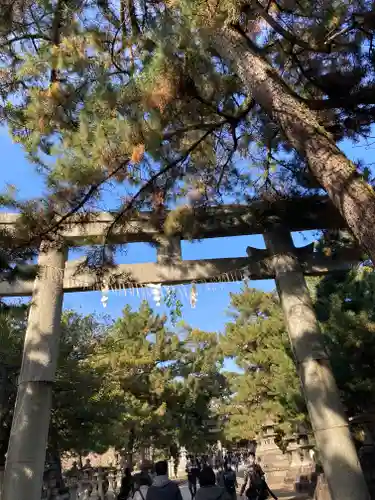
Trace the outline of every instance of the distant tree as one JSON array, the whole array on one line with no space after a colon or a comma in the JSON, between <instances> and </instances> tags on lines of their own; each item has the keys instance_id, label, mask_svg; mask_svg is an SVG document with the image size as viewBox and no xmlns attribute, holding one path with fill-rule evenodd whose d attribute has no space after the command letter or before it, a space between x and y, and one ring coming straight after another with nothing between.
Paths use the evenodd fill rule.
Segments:
<instances>
[{"instance_id":1,"label":"distant tree","mask_svg":"<svg viewBox=\"0 0 375 500\"><path fill-rule=\"evenodd\" d=\"M375 290L375 275L372 267L360 266L347 273L344 273L323 278L316 283L316 308L321 324L336 380L341 393L348 416L353 416L373 410L375 405L375 374L373 366L373 361L375 354L375 312L374 308Z\"/></svg>"},{"instance_id":2,"label":"distant tree","mask_svg":"<svg viewBox=\"0 0 375 500\"><path fill-rule=\"evenodd\" d=\"M184 402L180 412L176 416L180 422L178 439L180 444L192 451L203 452L216 443L222 435L223 427L218 408L218 401L227 396L230 390L226 378L221 372L224 358L219 345L217 334L194 329L184 325L185 335L183 341L183 347L178 365L180 385L180 389L184 395Z\"/></svg>"},{"instance_id":3,"label":"distant tree","mask_svg":"<svg viewBox=\"0 0 375 500\"><path fill-rule=\"evenodd\" d=\"M72 311L64 311L62 319L62 328L59 359L53 395L53 404L49 440L49 453L58 461L62 453L66 452L105 451L112 442L110 438L111 421L116 415L116 399L103 390L100 374L87 365L86 360L103 334L104 325L99 323L93 315L82 316ZM3 391L0 418L0 441L2 461L6 453L17 388L16 380L20 369L26 324L25 308L9 308L0 310L0 352L1 366L5 368L6 383L0 385Z\"/></svg>"},{"instance_id":4,"label":"distant tree","mask_svg":"<svg viewBox=\"0 0 375 500\"><path fill-rule=\"evenodd\" d=\"M231 295L231 315L234 320L226 325L225 334L219 339L224 355L233 358L240 369L240 373L227 373L232 393L220 410L228 418L225 431L227 439L253 439L264 423L270 418L274 420L280 431L286 432L292 429L298 423L306 419L304 399L301 394L299 381L291 354L282 312L277 295L250 288L244 287L241 293Z\"/></svg>"},{"instance_id":5,"label":"distant tree","mask_svg":"<svg viewBox=\"0 0 375 500\"><path fill-rule=\"evenodd\" d=\"M5 465L5 457L7 450L11 427L17 388L17 379L21 363L22 355L23 341L26 325L26 309L22 306L6 307L0 307L0 466Z\"/></svg>"},{"instance_id":6,"label":"distant tree","mask_svg":"<svg viewBox=\"0 0 375 500\"><path fill-rule=\"evenodd\" d=\"M231 299L233 322L227 324L226 331L220 342L224 354L234 358L241 372L227 374L233 395L223 401L220 410L228 418L225 431L227 439L253 438L267 418L272 418L281 436L301 422L309 423L292 356L277 295L245 287L241 293L232 295ZM333 370L348 417L372 411L375 405L375 373L373 367L373 360L375 353L375 315L373 305L375 294L375 276L372 268L361 265L347 273L308 280Z\"/></svg>"},{"instance_id":7,"label":"distant tree","mask_svg":"<svg viewBox=\"0 0 375 500\"><path fill-rule=\"evenodd\" d=\"M51 452L59 453L70 452L82 455L89 451L96 452L105 452L112 443L112 423L117 416L117 408L118 400L105 389L100 372L92 368L87 362L88 358L94 351L95 347L105 335L108 325L99 321L94 315L81 315L73 311L64 311L62 319L62 328L58 366L54 389L49 441Z\"/></svg>"},{"instance_id":8,"label":"distant tree","mask_svg":"<svg viewBox=\"0 0 375 500\"><path fill-rule=\"evenodd\" d=\"M182 338L168 329L165 318L154 314L149 305L144 301L138 311L132 311L128 306L124 309L123 316L116 321L106 337L96 347L90 361L91 365L102 372L103 382L107 390L119 397L122 402L116 423L113 429L117 447L131 460L134 452L144 446L148 446L169 451L174 447L184 445L191 447L207 438L205 431L214 417L210 410L211 399L219 395L222 378L219 373L219 367L216 357L217 335L191 330Z\"/></svg>"}]
</instances>

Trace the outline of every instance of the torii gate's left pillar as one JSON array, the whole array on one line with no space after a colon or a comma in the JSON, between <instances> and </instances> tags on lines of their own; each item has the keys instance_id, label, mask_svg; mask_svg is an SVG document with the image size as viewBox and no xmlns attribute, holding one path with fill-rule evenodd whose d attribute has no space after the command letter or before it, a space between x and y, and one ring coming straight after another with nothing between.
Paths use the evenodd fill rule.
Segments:
<instances>
[{"instance_id":1,"label":"torii gate's left pillar","mask_svg":"<svg viewBox=\"0 0 375 500\"><path fill-rule=\"evenodd\" d=\"M41 245L38 262L39 270L35 282L25 338L21 370L18 382L17 398L7 456L2 496L2 500L40 500L44 469L52 400L52 388L55 377L59 349L61 314L62 310L64 270L67 257L67 249L55 242Z\"/></svg>"}]
</instances>

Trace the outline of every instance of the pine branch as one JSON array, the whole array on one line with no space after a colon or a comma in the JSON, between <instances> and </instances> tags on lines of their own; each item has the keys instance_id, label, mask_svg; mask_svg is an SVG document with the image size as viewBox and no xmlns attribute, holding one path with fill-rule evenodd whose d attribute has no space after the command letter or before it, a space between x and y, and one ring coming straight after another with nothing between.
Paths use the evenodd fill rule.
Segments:
<instances>
[{"instance_id":1,"label":"pine branch","mask_svg":"<svg viewBox=\"0 0 375 500\"><path fill-rule=\"evenodd\" d=\"M193 97L204 105L211 109L215 111L215 113L224 118L227 122L233 126L237 126L240 121L247 116L248 113L253 109L255 105L255 101L252 99L247 99L236 115L230 115L218 109L216 105L210 101L207 100L200 95L197 88L193 82L189 89L193 92Z\"/></svg>"},{"instance_id":2,"label":"pine branch","mask_svg":"<svg viewBox=\"0 0 375 500\"><path fill-rule=\"evenodd\" d=\"M4 47L8 45L12 45L13 43L30 40L43 40L51 42L51 38L47 36L42 33L34 33L32 34L26 34L14 37L11 39L4 42L0 44L0 47Z\"/></svg>"},{"instance_id":3,"label":"pine branch","mask_svg":"<svg viewBox=\"0 0 375 500\"><path fill-rule=\"evenodd\" d=\"M312 45L298 37L281 26L267 11L260 3L260 2L256 0L255 2L252 2L251 7L247 6L245 10L252 11L253 9L257 13L281 36L293 45L298 46L302 48L307 51L313 52L324 53L329 53L332 51L332 47L330 43L324 43L323 45L317 44L312 44Z\"/></svg>"},{"instance_id":4,"label":"pine branch","mask_svg":"<svg viewBox=\"0 0 375 500\"><path fill-rule=\"evenodd\" d=\"M62 16L63 0L58 0L57 3L51 29L51 41L54 46L59 46L60 44L61 33L60 33L62 25ZM58 74L57 70L54 66L51 71L51 75L50 79L52 84L58 81Z\"/></svg>"},{"instance_id":5,"label":"pine branch","mask_svg":"<svg viewBox=\"0 0 375 500\"><path fill-rule=\"evenodd\" d=\"M230 152L229 153L227 159L222 166L221 169L220 175L217 183L216 190L219 192L221 184L223 180L225 172L226 171L228 166L232 160L237 149L238 145L238 138L236 134L236 128L237 127L233 126L231 128L231 132L233 140L233 145Z\"/></svg>"},{"instance_id":6,"label":"pine branch","mask_svg":"<svg viewBox=\"0 0 375 500\"><path fill-rule=\"evenodd\" d=\"M175 160L167 165L158 172L151 176L149 180L137 191L126 205L120 210L107 230L105 235L103 247L107 242L114 228L126 213L127 213L133 209L136 202L140 196L153 186L156 180L178 166L181 162L185 161L192 152L219 126L223 126L221 124L213 126L196 141L181 155Z\"/></svg>"},{"instance_id":7,"label":"pine branch","mask_svg":"<svg viewBox=\"0 0 375 500\"><path fill-rule=\"evenodd\" d=\"M215 122L207 123L197 122L199 123L189 125L180 129L173 130L169 132L166 132L163 136L163 140L168 140L176 136L183 134L187 132L199 130L210 129L213 127L219 127L226 124L228 120L224 120L220 122Z\"/></svg>"},{"instance_id":8,"label":"pine branch","mask_svg":"<svg viewBox=\"0 0 375 500\"><path fill-rule=\"evenodd\" d=\"M349 109L355 107L362 105L371 105L375 104L375 85L368 85L370 86L361 89L348 95L335 97L331 97L324 100L308 99L304 101L311 109L318 110L325 110L337 108Z\"/></svg>"},{"instance_id":9,"label":"pine branch","mask_svg":"<svg viewBox=\"0 0 375 500\"><path fill-rule=\"evenodd\" d=\"M107 176L97 183L91 186L87 192L75 206L68 212L62 216L54 223L42 232L35 235L26 242L19 246L14 249L18 250L25 247L30 245L34 242L40 241L44 238L51 234L54 234L60 227L64 223L81 209L92 197L100 188L104 184L117 175L121 170L127 166L130 161L129 159L122 163Z\"/></svg>"}]
</instances>

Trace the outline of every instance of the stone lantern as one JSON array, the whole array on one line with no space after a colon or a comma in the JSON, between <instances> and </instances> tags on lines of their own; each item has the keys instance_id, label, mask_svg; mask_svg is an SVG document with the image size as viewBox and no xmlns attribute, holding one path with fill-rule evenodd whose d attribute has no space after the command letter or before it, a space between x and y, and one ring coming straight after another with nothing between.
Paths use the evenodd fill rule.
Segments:
<instances>
[{"instance_id":1,"label":"stone lantern","mask_svg":"<svg viewBox=\"0 0 375 500\"><path fill-rule=\"evenodd\" d=\"M267 482L274 488L282 485L289 467L289 461L287 455L282 452L275 442L275 438L277 435L275 431L275 423L270 419L263 424L261 432L257 440L257 456L261 466L266 474Z\"/></svg>"}]
</instances>

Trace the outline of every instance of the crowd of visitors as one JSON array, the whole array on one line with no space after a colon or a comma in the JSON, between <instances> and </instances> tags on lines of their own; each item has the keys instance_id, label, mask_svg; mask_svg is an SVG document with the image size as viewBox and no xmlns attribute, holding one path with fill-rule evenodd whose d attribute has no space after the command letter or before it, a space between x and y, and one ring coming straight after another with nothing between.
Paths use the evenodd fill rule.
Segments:
<instances>
[{"instance_id":1,"label":"crowd of visitors","mask_svg":"<svg viewBox=\"0 0 375 500\"><path fill-rule=\"evenodd\" d=\"M241 457L227 455L222 461L215 461L216 475L208 457L199 457L189 456L186 467L188 486L192 500L237 500L237 491L238 487L237 474ZM121 489L116 500L182 500L181 492L177 483L168 478L168 462L160 461L155 464L153 477L145 470L133 476L129 468L125 470L125 474L122 480ZM265 500L270 497L277 499L266 483L265 475L260 465L256 462L255 453L249 453L245 458L244 480L239 495L246 496L247 500Z\"/></svg>"},{"instance_id":2,"label":"crowd of visitors","mask_svg":"<svg viewBox=\"0 0 375 500\"><path fill-rule=\"evenodd\" d=\"M146 469L133 476L132 475L129 467L125 469L125 474L122 480L121 488L117 498L117 500L126 500L130 499L137 500L182 500L182 496L178 484L175 482L170 480L168 476L168 463L165 461L160 461L155 464L153 478Z\"/></svg>"}]
</instances>

